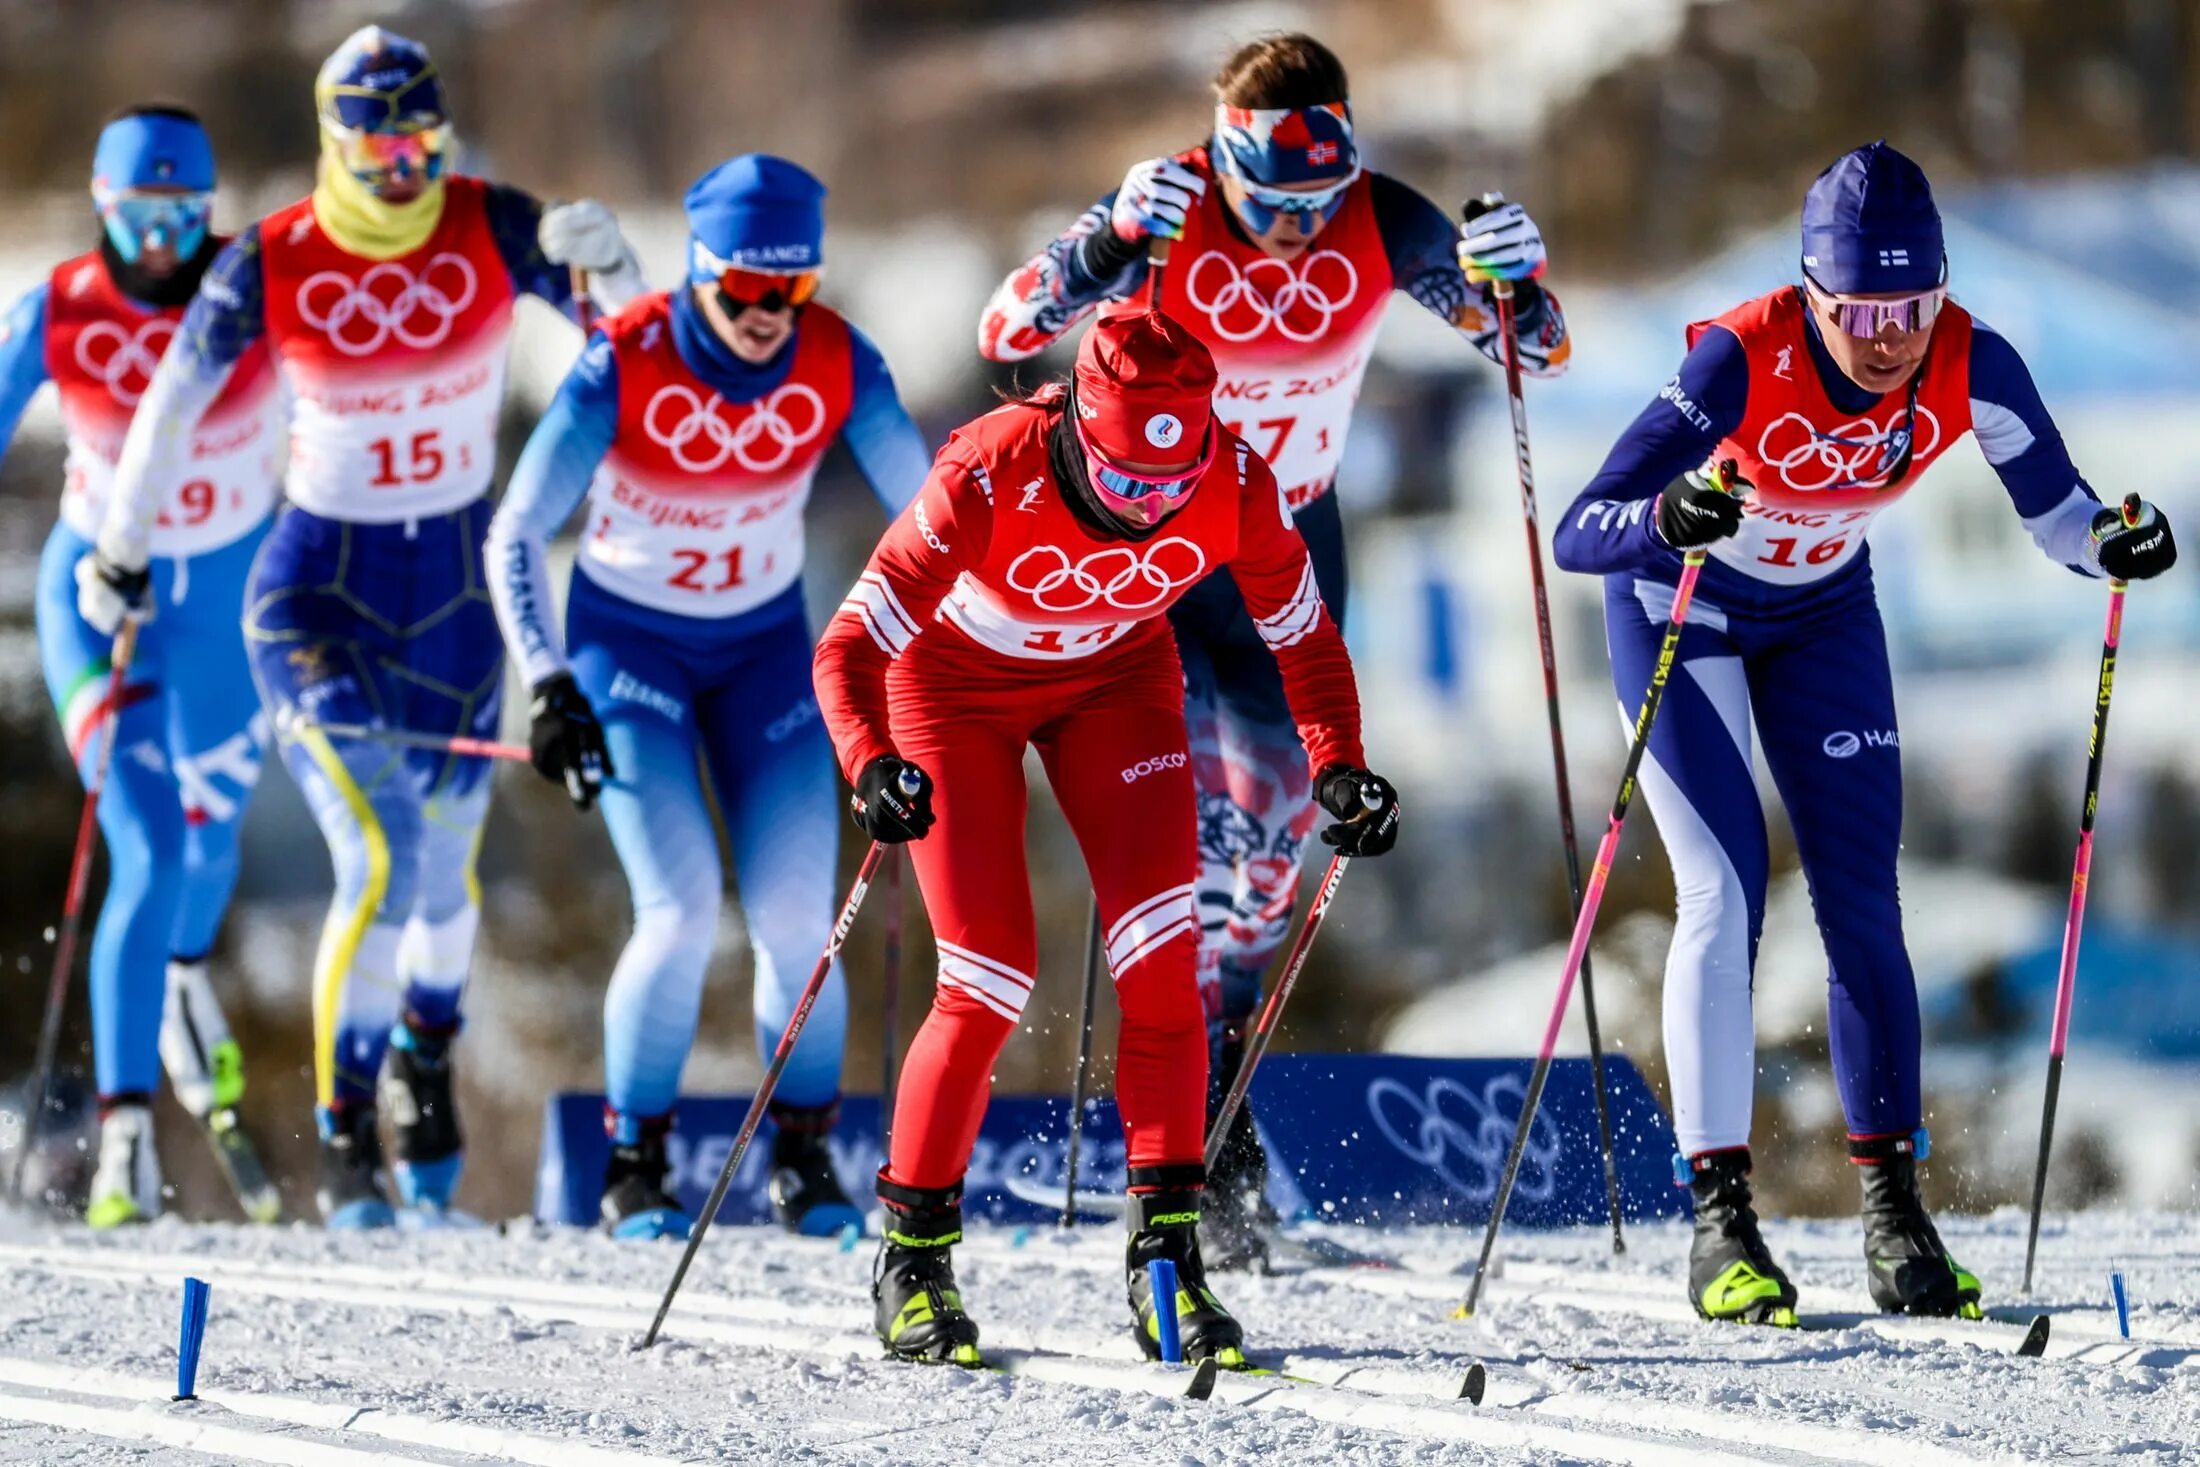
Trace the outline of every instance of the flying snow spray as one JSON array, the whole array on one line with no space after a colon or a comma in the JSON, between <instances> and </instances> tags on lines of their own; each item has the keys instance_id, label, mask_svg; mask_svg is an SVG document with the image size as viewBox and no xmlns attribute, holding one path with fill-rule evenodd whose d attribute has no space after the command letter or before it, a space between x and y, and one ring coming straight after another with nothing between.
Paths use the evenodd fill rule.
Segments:
<instances>
[{"instance_id":1,"label":"flying snow spray","mask_svg":"<svg viewBox=\"0 0 2200 1467\"><path fill-rule=\"evenodd\" d=\"M178 1352L176 1401L196 1400L195 1381L209 1309L210 1285L203 1280L187 1277L184 1281Z\"/></svg>"}]
</instances>

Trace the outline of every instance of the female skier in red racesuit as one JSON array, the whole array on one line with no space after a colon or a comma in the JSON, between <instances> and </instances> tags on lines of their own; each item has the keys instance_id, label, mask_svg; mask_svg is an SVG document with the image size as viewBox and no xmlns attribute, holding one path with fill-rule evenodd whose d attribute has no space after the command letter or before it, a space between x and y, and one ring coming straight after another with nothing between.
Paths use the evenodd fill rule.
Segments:
<instances>
[{"instance_id":1,"label":"female skier in red racesuit","mask_svg":"<svg viewBox=\"0 0 2200 1467\"><path fill-rule=\"evenodd\" d=\"M1131 1237L1127 1272L1140 1345L1159 1353L1146 1261L1174 1260L1185 1357L1241 1363L1241 1330L1205 1285L1195 1236L1201 1194L1206 1040L1196 985L1195 812L1178 658L1163 612L1210 569L1229 568L1279 664L1323 805L1341 817L1324 838L1352 855L1378 855L1394 844L1399 810L1390 785L1363 769L1356 687L1344 642L1324 610L1305 551L1269 466L1212 415L1215 363L1195 336L1158 313L1102 319L1081 342L1072 380L993 411L952 434L917 497L891 527L821 640L815 663L817 694L862 826L875 840L908 841L941 959L936 999L903 1067L888 1161L877 1181L888 1218L874 1288L878 1334L899 1355L975 1362L977 1333L954 1284L949 1249L960 1237L962 1179L985 1107L993 1065L1031 993L1037 942L1023 847L1026 743L1036 746L1092 876L1121 1014L1117 1094L1128 1138ZM918 773L917 794L902 794L904 769Z\"/></svg>"}]
</instances>

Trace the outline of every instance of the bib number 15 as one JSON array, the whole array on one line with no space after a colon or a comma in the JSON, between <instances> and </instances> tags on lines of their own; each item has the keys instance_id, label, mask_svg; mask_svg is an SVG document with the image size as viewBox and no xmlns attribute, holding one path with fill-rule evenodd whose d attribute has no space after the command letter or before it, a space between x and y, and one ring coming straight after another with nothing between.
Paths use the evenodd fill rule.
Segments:
<instances>
[{"instance_id":1,"label":"bib number 15","mask_svg":"<svg viewBox=\"0 0 2200 1467\"><path fill-rule=\"evenodd\" d=\"M449 458L440 440L440 430L426 430L412 434L408 439L379 438L369 443L368 450L374 461L375 472L368 483L374 488L394 488L433 482L444 473ZM471 447L461 443L458 453L458 467L462 470L471 468Z\"/></svg>"}]
</instances>

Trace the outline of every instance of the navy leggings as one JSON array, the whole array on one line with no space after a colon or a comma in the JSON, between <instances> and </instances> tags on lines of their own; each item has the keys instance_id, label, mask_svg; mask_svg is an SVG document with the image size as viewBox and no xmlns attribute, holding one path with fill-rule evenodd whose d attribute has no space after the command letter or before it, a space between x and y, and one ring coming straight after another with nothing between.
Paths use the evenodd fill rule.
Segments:
<instances>
[{"instance_id":1,"label":"navy leggings","mask_svg":"<svg viewBox=\"0 0 2200 1467\"><path fill-rule=\"evenodd\" d=\"M1733 610L1695 600L1644 764L1641 785L1670 858L1678 892L1677 924L1663 988L1665 1040L1678 1140L1684 1155L1748 1144L1755 1063L1750 994L1767 899L1767 835L1752 768L1752 725L1792 823L1829 969L1828 1029L1833 1065L1851 1135L1906 1134L1921 1125L1920 1032L1914 976L1904 942L1897 883L1902 807L1899 737L1885 641L1868 562L1829 581L1783 596L1777 609ZM1651 676L1672 603L1672 586L1640 574L1605 579L1608 639L1622 717L1629 731Z\"/></svg>"}]
</instances>

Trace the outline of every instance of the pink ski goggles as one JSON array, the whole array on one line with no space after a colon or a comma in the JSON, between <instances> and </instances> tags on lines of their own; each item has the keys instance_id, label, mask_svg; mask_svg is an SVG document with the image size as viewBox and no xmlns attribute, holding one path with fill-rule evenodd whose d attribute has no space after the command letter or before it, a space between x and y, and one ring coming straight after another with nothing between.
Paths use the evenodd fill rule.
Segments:
<instances>
[{"instance_id":1,"label":"pink ski goggles","mask_svg":"<svg viewBox=\"0 0 2200 1467\"><path fill-rule=\"evenodd\" d=\"M1901 297L1857 298L1838 296L1824 290L1814 282L1806 281L1807 288L1818 301L1830 308L1836 324L1844 334L1867 340L1874 339L1889 327L1905 333L1923 330L1935 320L1947 296L1946 285L1918 294Z\"/></svg>"},{"instance_id":2,"label":"pink ski goggles","mask_svg":"<svg viewBox=\"0 0 2200 1467\"><path fill-rule=\"evenodd\" d=\"M1123 469L1103 456L1080 420L1075 423L1093 486L1109 508L1150 524L1161 516L1163 506L1150 502L1156 497L1171 504L1188 494L1213 465L1218 440L1210 425L1201 456L1189 469L1162 476Z\"/></svg>"}]
</instances>

